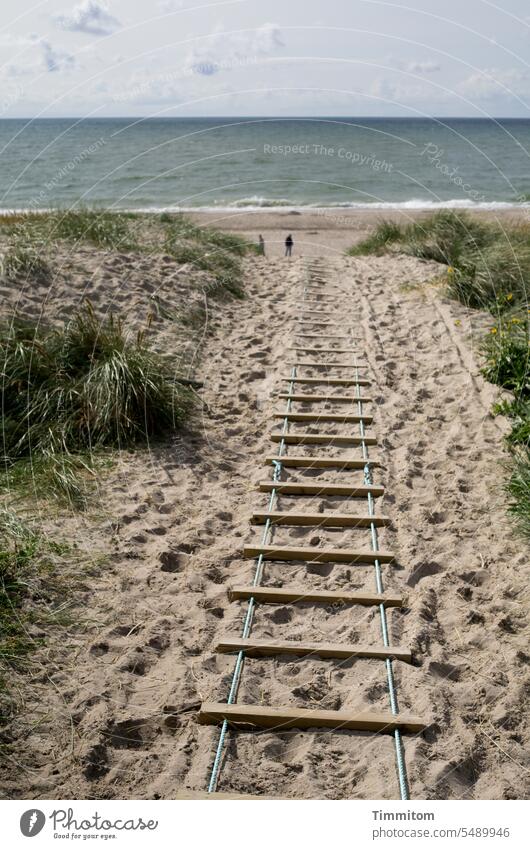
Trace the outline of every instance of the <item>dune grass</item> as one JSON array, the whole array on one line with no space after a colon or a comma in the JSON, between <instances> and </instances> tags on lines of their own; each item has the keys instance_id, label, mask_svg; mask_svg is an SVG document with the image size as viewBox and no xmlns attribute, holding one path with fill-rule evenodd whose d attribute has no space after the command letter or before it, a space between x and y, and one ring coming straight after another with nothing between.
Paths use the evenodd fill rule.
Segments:
<instances>
[{"instance_id":1,"label":"dune grass","mask_svg":"<svg viewBox=\"0 0 530 849\"><path fill-rule=\"evenodd\" d=\"M368 238L348 250L349 255L382 254L390 250L445 264L448 268L448 288L451 295L471 307L488 309L496 314L512 307L518 303L526 303L530 276L530 227L526 225L513 225L506 227L481 221L467 214L450 211L441 211L431 216L403 226L392 222L382 221Z\"/></svg>"},{"instance_id":2,"label":"dune grass","mask_svg":"<svg viewBox=\"0 0 530 849\"><path fill-rule=\"evenodd\" d=\"M151 350L143 334L130 339L119 322L112 317L100 321L88 303L74 319L60 329L42 328L33 323L14 322L0 331L0 360L2 371L1 397L3 420L1 451L3 469L7 484L26 470L34 477L42 477L55 494L68 494L76 502L76 485L92 468L91 454L99 448L125 447L162 437L172 432L182 424L190 408L189 391L176 381L170 365Z\"/></svg>"},{"instance_id":3,"label":"dune grass","mask_svg":"<svg viewBox=\"0 0 530 849\"><path fill-rule=\"evenodd\" d=\"M213 297L228 294L237 297L243 297L243 272L241 259L257 248L245 238L210 227L202 227L195 224L185 215L164 213L158 216L83 208L73 210L59 210L43 215L34 213L0 217L0 233L6 234L8 245L0 271L4 278L14 281L22 278L46 280L52 276L51 262L46 257L53 252L54 243L65 241L77 245L91 244L101 249L155 255L163 251L174 257L176 261L206 274L211 279L205 283L205 293Z\"/></svg>"},{"instance_id":4,"label":"dune grass","mask_svg":"<svg viewBox=\"0 0 530 849\"><path fill-rule=\"evenodd\" d=\"M213 295L227 293L239 298L243 296L243 271L240 259L255 248L245 239L236 235L225 233L214 228L197 227L188 217L179 215L167 221L164 250L182 264L189 264L195 269L205 272L212 278L212 282L207 288L207 294Z\"/></svg>"},{"instance_id":5,"label":"dune grass","mask_svg":"<svg viewBox=\"0 0 530 849\"><path fill-rule=\"evenodd\" d=\"M528 301L530 290L530 226L526 224L501 225L482 221L467 214L450 211L443 211L404 226L382 221L371 235L348 251L349 255L378 254L394 251L446 264L446 286L448 294L469 307L488 310L496 319L483 342L484 363L482 373L486 379L513 393L513 399L496 405L494 412L510 417L512 428L505 440L511 455L511 472L506 488L511 500L509 508L523 534L530 539L530 313Z\"/></svg>"},{"instance_id":6,"label":"dune grass","mask_svg":"<svg viewBox=\"0 0 530 849\"><path fill-rule=\"evenodd\" d=\"M76 561L75 574L69 575L64 566L65 558L77 560L77 555L70 547L62 543L52 541L9 509L0 508L0 724L4 725L16 711L15 699L10 689L10 678L14 671L24 671L31 662L31 653L43 643L45 635L53 625L68 625L71 621L65 594L68 585L79 580L79 565Z\"/></svg>"}]
</instances>

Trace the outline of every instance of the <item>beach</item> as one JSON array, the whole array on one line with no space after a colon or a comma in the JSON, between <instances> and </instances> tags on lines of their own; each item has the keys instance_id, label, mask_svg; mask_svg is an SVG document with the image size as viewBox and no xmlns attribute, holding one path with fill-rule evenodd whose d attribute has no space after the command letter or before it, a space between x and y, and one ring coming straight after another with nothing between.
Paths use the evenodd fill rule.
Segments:
<instances>
[{"instance_id":1,"label":"beach","mask_svg":"<svg viewBox=\"0 0 530 849\"><path fill-rule=\"evenodd\" d=\"M168 256L82 247L65 250L54 284L22 288L2 283L4 318L15 310L51 321L74 313L86 297L100 314L114 304L135 331L150 314L153 344L175 359L175 368L202 383L195 417L168 442L118 454L99 481L97 511L41 516L49 534L73 539L92 565L73 601L76 624L49 634L29 675L16 678L25 710L10 727L9 758L2 765L3 796L13 799L164 799L200 797L207 788L220 729L196 722L201 703L227 700L235 657L214 651L219 638L240 635L246 603L229 599L229 587L252 583L253 561L243 556L243 547L257 540L260 530L248 522L253 509L266 509L267 497L256 485L272 475L263 460L275 449L269 437L291 367L293 338L307 279L307 259L317 257L334 297L329 304L334 322L351 327L373 399L374 481L386 487L377 509L391 520L380 532L381 547L395 552L395 565L384 566L384 590L405 596L404 608L388 610L391 643L411 647L414 663L394 664L399 710L424 717L427 732L403 737L410 788L414 799L521 799L521 772L528 772L528 729L525 719L528 624L525 615L527 544L516 535L506 511L503 437L510 427L491 407L508 394L482 379L480 341L492 318L446 297L443 266L400 254L349 258L344 250L369 233L382 213L330 209L310 212L194 213L193 221L266 242L266 255L244 258L245 298L209 301L199 323L186 331L165 316L199 295L189 286L195 272ZM392 736L311 730L229 732L218 788L220 793L293 799L394 799L399 797ZM376 660L277 657L246 660L238 702L315 709L389 710L384 664ZM252 633L255 638L377 644L382 640L375 608L304 603L258 606ZM266 563L264 583L273 587L293 585L311 589L375 590L373 569L366 566ZM320 548L369 544L368 530L277 528L274 542ZM294 470L298 477L334 482L359 475L358 471ZM337 498L297 499L297 507L337 510ZM282 257L286 234L294 235L294 257ZM479 214L507 221L524 213L509 211ZM418 214L402 210L391 214L402 220ZM354 447L329 452L357 457ZM280 509L293 509L288 496Z\"/></svg>"},{"instance_id":2,"label":"beach","mask_svg":"<svg viewBox=\"0 0 530 849\"><path fill-rule=\"evenodd\" d=\"M292 211L266 210L226 210L218 212L190 212L191 218L203 226L216 226L231 232L240 233L256 243L258 234L262 233L266 241L267 249L271 256L283 256L285 235L291 232L296 243L295 254L306 256L338 256L367 236L381 220L407 224L424 219L433 214L432 209L403 208L399 209L366 209L322 208L315 210L300 207ZM515 206L507 209L469 210L475 219L508 225L528 220L528 210Z\"/></svg>"}]
</instances>

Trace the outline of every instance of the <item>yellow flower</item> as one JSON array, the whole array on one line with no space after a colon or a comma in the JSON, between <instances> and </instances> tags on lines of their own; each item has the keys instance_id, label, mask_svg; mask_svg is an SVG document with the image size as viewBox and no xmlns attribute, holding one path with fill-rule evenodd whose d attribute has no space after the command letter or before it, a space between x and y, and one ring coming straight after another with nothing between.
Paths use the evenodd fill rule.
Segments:
<instances>
[{"instance_id":1,"label":"yellow flower","mask_svg":"<svg viewBox=\"0 0 530 849\"><path fill-rule=\"evenodd\" d=\"M450 266L449 266L447 270L448 275L449 274L453 274L454 272L454 268Z\"/></svg>"},{"instance_id":2,"label":"yellow flower","mask_svg":"<svg viewBox=\"0 0 530 849\"><path fill-rule=\"evenodd\" d=\"M497 333L497 329L496 327L492 327L490 330L490 333L495 334Z\"/></svg>"},{"instance_id":3,"label":"yellow flower","mask_svg":"<svg viewBox=\"0 0 530 849\"><path fill-rule=\"evenodd\" d=\"M461 321L459 320L455 320L455 326L459 326L461 325Z\"/></svg>"},{"instance_id":4,"label":"yellow flower","mask_svg":"<svg viewBox=\"0 0 530 849\"><path fill-rule=\"evenodd\" d=\"M510 301L513 299L513 295L512 293L508 293L506 297L507 300Z\"/></svg>"}]
</instances>

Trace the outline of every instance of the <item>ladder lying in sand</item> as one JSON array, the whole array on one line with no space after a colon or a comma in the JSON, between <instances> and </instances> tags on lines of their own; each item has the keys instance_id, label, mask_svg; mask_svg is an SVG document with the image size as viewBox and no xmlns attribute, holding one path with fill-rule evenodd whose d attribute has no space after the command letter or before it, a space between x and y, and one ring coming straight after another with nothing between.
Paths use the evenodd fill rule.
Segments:
<instances>
[{"instance_id":1,"label":"ladder lying in sand","mask_svg":"<svg viewBox=\"0 0 530 849\"><path fill-rule=\"evenodd\" d=\"M352 336L333 335L333 328L346 329L342 321L334 323L335 314L305 308L301 324L310 326L310 333L297 332L296 339L320 339L322 346L297 343L290 350L312 354L314 361L299 360L293 363L291 376L282 378L290 387L277 397L287 402L285 411L273 415L283 420L283 430L271 432L271 441L279 444L277 452L264 458L264 462L273 468L272 479L258 482L258 490L270 493L268 509L252 512L251 524L264 526L261 544L244 546L244 557L257 558L253 586L234 586L229 591L230 601L249 601L242 637L226 636L214 647L217 653L235 653L237 658L227 703L204 702L198 714L202 724L221 724L221 731L208 789L211 793L217 786L226 735L230 728L264 728L278 732L294 728L318 728L389 733L394 736L400 797L407 800L409 792L403 754L402 733L418 734L427 726L421 718L402 713L398 710L392 663L410 663L413 655L408 647L390 645L386 608L403 606L403 598L384 592L381 565L393 562L393 553L379 549L377 529L389 523L387 518L375 513L374 500L384 494L384 488L372 482L372 470L375 464L368 456L368 446L377 444L376 438L365 434L365 428L374 418L364 412L363 405L373 401L360 390L370 384L369 377L359 375L360 364L354 349L339 346ZM312 710L282 706L272 707L236 703L245 657L275 657L282 655L328 658L370 658L385 662L390 706L390 712L335 710ZM342 644L251 638L250 633L257 604L294 604L299 603L376 606L379 610L383 641L381 645ZM262 585L265 562L299 562L306 565L326 563L348 563L360 568L369 564L375 571L376 592L348 592L341 589L314 590L301 587L268 587ZM279 526L302 526L310 528L370 529L372 548L324 548L272 544L274 529ZM277 498L282 497L332 497L363 499L367 506L367 512L344 513L339 510L306 512L274 509ZM300 480L280 480L280 474L292 468L307 470L363 470L363 481L336 483ZM337 296L324 293L325 276L320 265L314 261L308 268L309 282L305 289L305 304L338 306ZM289 445L352 446L360 446L362 457L354 458L320 453L314 456L286 452ZM315 425L328 422L338 427L358 425L359 433L316 433L290 430L292 423ZM323 404L317 412L294 412L292 404ZM354 394L331 394L329 387L353 387ZM328 361L337 354L349 355L354 362ZM354 405L355 413L344 413L345 404ZM300 369L309 370L312 374L299 376ZM326 328L316 335L318 327Z\"/></svg>"}]
</instances>

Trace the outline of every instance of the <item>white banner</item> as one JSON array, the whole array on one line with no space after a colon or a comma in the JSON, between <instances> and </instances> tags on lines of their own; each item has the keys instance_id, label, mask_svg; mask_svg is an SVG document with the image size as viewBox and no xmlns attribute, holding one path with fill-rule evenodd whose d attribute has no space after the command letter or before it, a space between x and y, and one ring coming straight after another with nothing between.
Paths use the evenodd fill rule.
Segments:
<instances>
[{"instance_id":1,"label":"white banner","mask_svg":"<svg viewBox=\"0 0 530 849\"><path fill-rule=\"evenodd\" d=\"M207 800L163 801L1 801L2 845L9 849L22 846L38 848L79 845L114 846L118 849L160 847L215 847L219 849L300 849L325 849L329 846L384 849L388 847L441 847L528 847L528 803L519 801L426 802L231 800L213 797Z\"/></svg>"}]
</instances>

